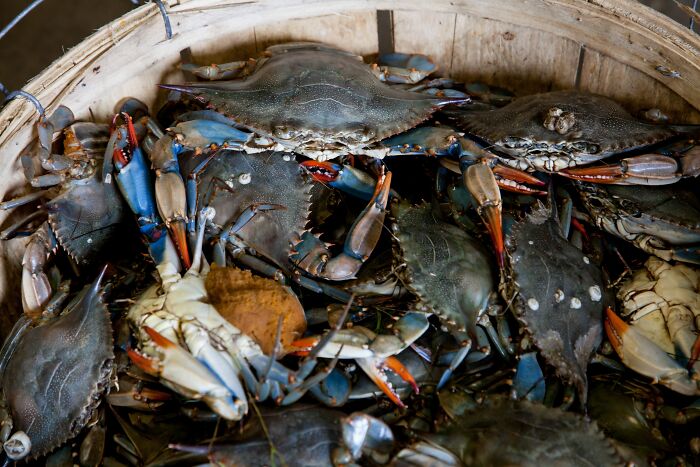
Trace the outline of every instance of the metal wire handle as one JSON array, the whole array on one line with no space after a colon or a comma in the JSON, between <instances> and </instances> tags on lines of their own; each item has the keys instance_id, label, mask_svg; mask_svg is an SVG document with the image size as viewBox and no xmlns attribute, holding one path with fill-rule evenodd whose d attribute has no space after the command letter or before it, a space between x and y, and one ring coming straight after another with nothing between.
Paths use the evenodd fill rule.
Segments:
<instances>
[{"instance_id":1,"label":"metal wire handle","mask_svg":"<svg viewBox=\"0 0 700 467\"><path fill-rule=\"evenodd\" d=\"M34 0L26 7L0 31L0 40L15 26L35 8L45 0ZM169 17L164 4L162 0L152 0L155 2L159 9L165 25L166 36L169 41L172 37L172 29ZM131 3L138 6L140 2L139 0L131 0Z\"/></svg>"}]
</instances>

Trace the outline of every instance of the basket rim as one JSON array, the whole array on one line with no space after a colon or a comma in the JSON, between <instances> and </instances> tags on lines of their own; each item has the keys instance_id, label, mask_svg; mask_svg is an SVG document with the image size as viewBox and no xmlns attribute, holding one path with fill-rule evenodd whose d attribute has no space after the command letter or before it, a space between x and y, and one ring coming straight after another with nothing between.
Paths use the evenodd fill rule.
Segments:
<instances>
[{"instance_id":1,"label":"basket rim","mask_svg":"<svg viewBox=\"0 0 700 467\"><path fill-rule=\"evenodd\" d=\"M620 62L645 73L674 91L700 111L700 95L689 90L700 88L700 36L692 31L659 12L634 0L501 0L496 7L490 0L433 0L428 8L421 0L166 0L169 12L175 19L179 15L196 14L210 10L229 9L236 12L238 18L250 18L255 9L276 12L274 19L291 19L317 17L340 11L385 10L423 11L429 8L431 12L462 13L532 28L568 38L594 50L602 51L609 42L595 34L584 34L581 29L572 29L570 34L564 34L561 17L550 21L534 21L532 14L521 8L525 2L543 8L555 7L569 14L569 22L574 25L573 18L586 16L600 21L615 22L617 27L638 35L657 45L659 50L651 50L657 63L652 63L648 56L641 56L636 52L614 58ZM162 41L165 41L165 29L156 3L147 3L103 26L44 69L22 88L37 97L49 113L59 106L66 95L102 54L128 37L141 27L158 24L162 31ZM0 148L7 148L10 142L19 152L30 140L30 134L25 134L17 140L21 133L26 133L26 126L36 121L35 109L27 102L21 99L8 103L0 112ZM655 70L660 65L672 70L681 69L681 80L666 79ZM493 14L495 8L511 15L507 21ZM255 26L267 21L256 20ZM173 32L178 33L176 24ZM689 96L697 98L690 101Z\"/></svg>"}]
</instances>

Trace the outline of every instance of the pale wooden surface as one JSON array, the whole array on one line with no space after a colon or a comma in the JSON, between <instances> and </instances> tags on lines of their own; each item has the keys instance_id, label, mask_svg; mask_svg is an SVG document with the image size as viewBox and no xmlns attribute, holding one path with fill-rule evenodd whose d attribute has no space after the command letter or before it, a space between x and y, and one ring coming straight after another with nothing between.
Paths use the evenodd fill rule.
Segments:
<instances>
[{"instance_id":1,"label":"pale wooden surface","mask_svg":"<svg viewBox=\"0 0 700 467\"><path fill-rule=\"evenodd\" d=\"M620 102L629 110L634 112L654 107L660 109L674 121L681 122L700 122L700 113L677 94L666 86L635 69L625 65L607 56L592 50L585 50L580 76L580 89L609 96Z\"/></svg>"},{"instance_id":2,"label":"pale wooden surface","mask_svg":"<svg viewBox=\"0 0 700 467\"><path fill-rule=\"evenodd\" d=\"M456 14L452 13L435 13L427 14L422 11L404 11L398 10L393 13L393 30L394 46L396 51L410 53L419 52L430 56L438 65L440 75L453 76L452 70L453 48L455 34Z\"/></svg>"},{"instance_id":3,"label":"pale wooden surface","mask_svg":"<svg viewBox=\"0 0 700 467\"><path fill-rule=\"evenodd\" d=\"M79 118L88 118L91 110L98 120L106 121L119 98L129 95L154 104L158 91L155 83L184 80L177 68L180 50L191 46L194 56L204 61L240 59L260 51L269 43L292 39L323 40L363 55L377 49L376 10L393 10L393 39L397 50L433 53L446 75L487 80L523 93L576 86L618 96L634 107L658 107L697 120L698 114L682 104L682 99L700 109L700 39L690 31L632 0L342 0L168 0L175 37L166 42L162 20L154 3L146 4L101 29L50 66L26 86L51 112L61 103L73 109ZM35 136L36 111L23 100L15 100L0 111L0 151L5 162L0 168L0 194L3 198L26 189L17 158ZM17 310L17 270L24 240L0 244L0 302L5 316ZM668 78L655 71L659 65L679 72L680 78ZM581 46L585 47L582 72L576 80ZM0 212L0 222L5 224L7 214ZM672 104L673 109L665 108L662 103Z\"/></svg>"},{"instance_id":4,"label":"pale wooden surface","mask_svg":"<svg viewBox=\"0 0 700 467\"><path fill-rule=\"evenodd\" d=\"M452 63L454 76L460 80L473 81L478 80L503 86L521 95L553 90L574 88L580 50L580 45L574 41L546 32L503 22L466 15L458 15Z\"/></svg>"}]
</instances>

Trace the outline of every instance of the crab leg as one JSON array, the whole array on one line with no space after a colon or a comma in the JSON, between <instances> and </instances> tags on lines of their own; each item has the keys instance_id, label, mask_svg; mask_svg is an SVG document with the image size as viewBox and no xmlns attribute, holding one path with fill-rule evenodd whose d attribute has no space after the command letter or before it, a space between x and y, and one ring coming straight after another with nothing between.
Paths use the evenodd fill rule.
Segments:
<instances>
[{"instance_id":1,"label":"crab leg","mask_svg":"<svg viewBox=\"0 0 700 467\"><path fill-rule=\"evenodd\" d=\"M177 156L181 147L173 137L167 135L156 142L150 155L156 173L155 188L155 195L159 213L171 235L186 269L190 268L191 264L186 235L186 220L187 201L185 184L179 171Z\"/></svg>"},{"instance_id":2,"label":"crab leg","mask_svg":"<svg viewBox=\"0 0 700 467\"><path fill-rule=\"evenodd\" d=\"M636 372L649 377L681 394L692 396L700 395L700 385L690 377L688 371L653 342L632 326L626 323L620 318L608 307L606 311L605 327L608 338L624 364Z\"/></svg>"},{"instance_id":3,"label":"crab leg","mask_svg":"<svg viewBox=\"0 0 700 467\"><path fill-rule=\"evenodd\" d=\"M57 241L48 223L44 223L31 237L23 256L22 265L22 278L21 282L23 311L30 317L37 318L41 315L43 308L48 302L52 294L52 288L45 270L46 262L57 248Z\"/></svg>"},{"instance_id":4,"label":"crab leg","mask_svg":"<svg viewBox=\"0 0 700 467\"><path fill-rule=\"evenodd\" d=\"M237 61L218 64L213 64L206 66L200 66L190 63L184 63L180 65L181 70L189 72L200 78L208 80L218 80L237 79L249 75L254 70L257 61L253 59L242 61Z\"/></svg>"},{"instance_id":5,"label":"crab leg","mask_svg":"<svg viewBox=\"0 0 700 467\"><path fill-rule=\"evenodd\" d=\"M572 168L563 170L558 173L565 177L586 182L609 184L634 185L663 185L675 183L685 175L679 165L676 159L672 157L658 154L647 154L623 159L617 164L593 167Z\"/></svg>"},{"instance_id":6,"label":"crab leg","mask_svg":"<svg viewBox=\"0 0 700 467\"><path fill-rule=\"evenodd\" d=\"M64 129L69 126L72 121L74 121L74 116L71 110L64 106L59 106L49 119L44 116L40 116L37 126L39 137L39 149L38 154L42 167L46 170L50 171L61 170L65 168L65 161L63 156L51 154L51 148L53 140L53 134ZM36 178L31 180L32 186L50 186L47 184L41 184Z\"/></svg>"},{"instance_id":7,"label":"crab leg","mask_svg":"<svg viewBox=\"0 0 700 467\"><path fill-rule=\"evenodd\" d=\"M468 148L478 148L480 152L476 156L472 149L465 150L459 162L449 159L441 159L440 164L447 169L454 173L465 175L468 167L475 163L482 162L486 162L491 167L498 186L502 189L514 193L537 196L546 195L546 192L529 186L541 187L546 184L536 177L524 171L507 166L497 162L494 156L486 151L482 150L472 142L467 142L464 146Z\"/></svg>"},{"instance_id":8,"label":"crab leg","mask_svg":"<svg viewBox=\"0 0 700 467\"><path fill-rule=\"evenodd\" d=\"M377 183L374 194L370 202L360 215L351 228L346 239L343 252L337 256L329 259L329 254L325 245L316 237L308 232L304 233L302 240L296 247L296 253L290 257L296 261L297 266L314 276L331 280L343 280L352 279L373 250L377 243L382 232L390 190L391 178L391 172L387 172Z\"/></svg>"},{"instance_id":9,"label":"crab leg","mask_svg":"<svg viewBox=\"0 0 700 467\"><path fill-rule=\"evenodd\" d=\"M397 405L403 408L405 406L387 379L385 370L390 369L413 387L414 391L418 393L418 387L412 375L393 355L400 353L412 344L427 330L429 323L425 314L412 312L405 315L395 323L394 328L396 335L377 335L371 331L361 326L338 330L332 338L323 345L320 336L312 336L295 341L291 345L300 349L296 354L301 355L316 351L319 357L349 359L355 359L357 363L375 384Z\"/></svg>"},{"instance_id":10,"label":"crab leg","mask_svg":"<svg viewBox=\"0 0 700 467\"><path fill-rule=\"evenodd\" d=\"M390 53L378 56L378 63L372 65L372 72L382 81L390 83L409 84L415 84L422 80L432 73L437 70L437 65L427 56L419 54Z\"/></svg>"}]
</instances>

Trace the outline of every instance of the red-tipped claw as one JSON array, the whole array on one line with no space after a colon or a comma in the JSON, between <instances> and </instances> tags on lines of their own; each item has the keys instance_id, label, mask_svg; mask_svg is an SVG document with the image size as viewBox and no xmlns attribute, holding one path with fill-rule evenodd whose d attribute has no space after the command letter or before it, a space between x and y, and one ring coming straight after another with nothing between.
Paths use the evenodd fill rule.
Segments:
<instances>
[{"instance_id":1,"label":"red-tipped claw","mask_svg":"<svg viewBox=\"0 0 700 467\"><path fill-rule=\"evenodd\" d=\"M532 188L526 185L533 185L539 187L544 186L545 183L533 175L517 169L502 165L496 164L492 169L494 176L499 187L504 190L520 194L544 196L548 192Z\"/></svg>"},{"instance_id":2,"label":"red-tipped claw","mask_svg":"<svg viewBox=\"0 0 700 467\"><path fill-rule=\"evenodd\" d=\"M656 154L647 154L623 159L618 164L601 166L564 169L558 173L565 177L586 182L605 184L628 184L651 185L661 185L673 183L679 180L682 176L679 169L678 162L672 157Z\"/></svg>"},{"instance_id":3,"label":"red-tipped claw","mask_svg":"<svg viewBox=\"0 0 700 467\"><path fill-rule=\"evenodd\" d=\"M465 186L477 203L478 206L477 211L484 221L491 237L500 269L504 267L504 244L502 228L501 207L501 198L499 189L492 171L486 163L477 163L468 168L463 179Z\"/></svg>"},{"instance_id":4,"label":"red-tipped claw","mask_svg":"<svg viewBox=\"0 0 700 467\"><path fill-rule=\"evenodd\" d=\"M155 376L159 376L159 368L157 360L146 356L131 348L127 348L127 353L132 362L138 367L147 373Z\"/></svg>"},{"instance_id":5,"label":"red-tipped claw","mask_svg":"<svg viewBox=\"0 0 700 467\"><path fill-rule=\"evenodd\" d=\"M312 160L305 161L300 164L302 167L306 168L315 180L324 183L330 183L335 181L339 175L342 166L338 164L324 161L324 162Z\"/></svg>"},{"instance_id":6,"label":"red-tipped claw","mask_svg":"<svg viewBox=\"0 0 700 467\"><path fill-rule=\"evenodd\" d=\"M675 391L685 395L694 396L700 395L700 384L692 379L688 371L653 342L638 330L626 323L609 308L606 309L605 328L609 340L625 365L636 372L651 378Z\"/></svg>"}]
</instances>

